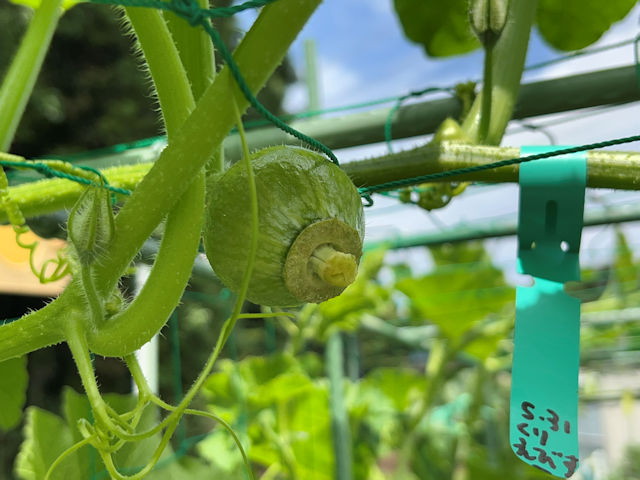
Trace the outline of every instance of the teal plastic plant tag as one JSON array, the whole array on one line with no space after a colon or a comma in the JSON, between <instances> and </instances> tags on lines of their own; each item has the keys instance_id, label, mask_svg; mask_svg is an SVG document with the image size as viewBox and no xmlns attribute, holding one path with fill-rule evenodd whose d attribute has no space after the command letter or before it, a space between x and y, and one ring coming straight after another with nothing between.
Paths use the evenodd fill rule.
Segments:
<instances>
[{"instance_id":1,"label":"teal plastic plant tag","mask_svg":"<svg viewBox=\"0 0 640 480\"><path fill-rule=\"evenodd\" d=\"M584 209L584 193L586 182L586 159L584 154L574 154L520 164L520 206L518 240L519 271L533 276L534 285L530 287L518 287L516 294L516 317L510 412L510 440L514 453L525 462L560 478L570 478L577 469L579 462L577 420L580 318L580 301L566 294L563 288L566 281L579 280L579 251ZM523 156L548 151L548 148L531 147L520 150Z\"/></svg>"}]
</instances>

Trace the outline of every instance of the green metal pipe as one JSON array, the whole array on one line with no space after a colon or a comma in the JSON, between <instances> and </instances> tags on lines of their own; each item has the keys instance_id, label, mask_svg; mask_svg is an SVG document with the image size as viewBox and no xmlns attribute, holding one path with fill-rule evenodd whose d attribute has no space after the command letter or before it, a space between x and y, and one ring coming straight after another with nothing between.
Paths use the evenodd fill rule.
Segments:
<instances>
[{"instance_id":1,"label":"green metal pipe","mask_svg":"<svg viewBox=\"0 0 640 480\"><path fill-rule=\"evenodd\" d=\"M635 65L523 84L520 88L512 119L520 119L578 109L614 104L622 104L640 100L640 94ZM384 126L392 107L335 117L291 121L292 126L322 142L333 149L351 147L385 141ZM461 112L461 105L458 99L452 97L403 106L395 114L392 126L393 138L398 139L433 133L446 117L457 118ZM248 133L247 139L250 149L257 149L276 144L299 144L299 140L274 127L267 127L253 130ZM240 143L237 135L231 135L224 141L225 153L232 158L240 158Z\"/></svg>"},{"instance_id":2,"label":"green metal pipe","mask_svg":"<svg viewBox=\"0 0 640 480\"><path fill-rule=\"evenodd\" d=\"M307 88L308 98L308 111L315 111L320 109L320 94L317 70L317 59L315 43L312 39L307 39L304 44L305 52L305 80Z\"/></svg>"},{"instance_id":3,"label":"green metal pipe","mask_svg":"<svg viewBox=\"0 0 640 480\"><path fill-rule=\"evenodd\" d=\"M335 480L353 480L351 434L349 424L348 414L344 400L343 386L344 378L343 338L340 332L335 332L328 338L325 355L327 375L329 379L329 402L335 464Z\"/></svg>"},{"instance_id":4,"label":"green metal pipe","mask_svg":"<svg viewBox=\"0 0 640 480\"><path fill-rule=\"evenodd\" d=\"M439 144L429 144L410 150L347 163L342 166L356 186L372 186L437 173L487 164L519 157L521 149L513 147L498 147L471 145L446 142ZM592 150L587 152L587 186L593 188L609 188L629 190L640 190L640 153L634 152ZM493 183L518 182L519 166L514 165L475 172L470 174L444 178L439 181L479 181Z\"/></svg>"}]
</instances>

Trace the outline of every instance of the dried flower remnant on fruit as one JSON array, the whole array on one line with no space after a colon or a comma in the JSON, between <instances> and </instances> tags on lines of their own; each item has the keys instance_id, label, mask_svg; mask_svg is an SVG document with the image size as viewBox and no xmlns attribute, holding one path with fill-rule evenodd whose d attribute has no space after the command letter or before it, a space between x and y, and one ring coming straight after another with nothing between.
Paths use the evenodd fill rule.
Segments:
<instances>
[{"instance_id":1,"label":"dried flower remnant on fruit","mask_svg":"<svg viewBox=\"0 0 640 480\"><path fill-rule=\"evenodd\" d=\"M335 249L330 244L325 244L316 248L309 259L309 265L312 271L323 281L333 286L345 288L354 281L357 273L357 265L354 254L344 253Z\"/></svg>"}]
</instances>

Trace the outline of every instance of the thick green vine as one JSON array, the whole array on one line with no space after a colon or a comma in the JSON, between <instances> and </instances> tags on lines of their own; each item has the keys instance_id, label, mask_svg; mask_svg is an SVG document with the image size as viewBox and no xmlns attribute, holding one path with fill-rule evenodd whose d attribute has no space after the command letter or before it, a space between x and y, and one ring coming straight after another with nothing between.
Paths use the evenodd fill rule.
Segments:
<instances>
[{"instance_id":1,"label":"thick green vine","mask_svg":"<svg viewBox=\"0 0 640 480\"><path fill-rule=\"evenodd\" d=\"M104 297L110 295L118 280L151 232L175 204L191 182L197 177L200 170L219 146L234 122L234 101L242 112L249 103L236 91L235 97L229 94L233 86L233 79L225 68L206 91L185 123L125 204L116 217L114 238L103 253L103 260L95 266L94 273L97 293ZM248 85L255 91L263 84L281 60L290 44L320 1L306 0L301 1L281 0L263 9L253 26L236 50L236 63L244 73ZM19 320L0 327L0 336L13 337L12 357L52 344L47 336L42 337L42 343L36 344L20 326L30 321L28 315ZM39 321L52 324L58 320L54 318L58 308L65 310L79 300L77 288L72 285L51 304L37 313ZM285 26L280 22L284 15L289 19ZM10 358L0 351L0 360Z\"/></svg>"},{"instance_id":2,"label":"thick green vine","mask_svg":"<svg viewBox=\"0 0 640 480\"><path fill-rule=\"evenodd\" d=\"M0 142L0 151L8 151L16 130L34 86L45 56L62 12L62 0L43 0L40 6L35 12L19 48L4 79L0 92Z\"/></svg>"},{"instance_id":3,"label":"thick green vine","mask_svg":"<svg viewBox=\"0 0 640 480\"><path fill-rule=\"evenodd\" d=\"M87 444L96 448L110 476L115 479L136 479L144 477L156 464L184 413L217 417L187 408L210 373L240 314L255 260L258 222L257 194L245 140L244 155L251 195L252 245L242 286L232 315L225 323L217 343L200 375L177 407L169 406L151 392L132 353L160 330L179 301L189 278L200 239L204 201L204 167L219 151L222 140L235 122L243 134L240 118L248 103L238 92L229 73L224 72L209 86L214 66L211 50L202 45L202 33L179 35L184 27L174 22L169 28L162 14L152 10L128 8L127 12L148 63L163 113L169 139L169 145L113 220L110 205L101 191L92 186L85 192L70 215L69 234L72 247L69 253L75 279L60 296L48 306L0 328L3 351L0 360L25 353L50 344L66 341L71 349L96 422L80 421L79 430L84 438L62 454L50 467L47 478L65 457ZM289 45L320 1L284 1L264 9L237 51L236 60L252 90L258 90L280 61ZM99 391L89 352L124 357L139 390L138 402L133 410L120 415L106 404ZM128 305L118 296L117 282L151 232L167 216L162 244L147 283L135 299ZM122 475L113 462L113 454L128 442L145 439L161 431L162 439L146 465L134 475ZM142 413L150 402L170 412L161 423L143 433L135 431ZM188 55L190 43L199 47L198 62ZM178 51L171 36L171 30L179 37L182 54ZM286 12L288 21L285 27L279 22ZM197 72L201 65L208 62L212 65ZM207 167L217 169L223 164L218 162ZM194 96L200 96L200 103L195 107ZM39 328L44 334L34 335ZM248 468L248 459L241 448Z\"/></svg>"},{"instance_id":4,"label":"thick green vine","mask_svg":"<svg viewBox=\"0 0 640 480\"><path fill-rule=\"evenodd\" d=\"M506 23L500 37L492 48L490 56L490 68L485 68L484 85L491 85L491 102L489 123L486 135L481 138L480 128L482 116L483 94L479 94L462 125L463 130L476 143L481 143L491 145L498 145L502 139L508 123L511 119L516 101L527 52L530 32L534 21L538 0L510 0Z\"/></svg>"}]
</instances>

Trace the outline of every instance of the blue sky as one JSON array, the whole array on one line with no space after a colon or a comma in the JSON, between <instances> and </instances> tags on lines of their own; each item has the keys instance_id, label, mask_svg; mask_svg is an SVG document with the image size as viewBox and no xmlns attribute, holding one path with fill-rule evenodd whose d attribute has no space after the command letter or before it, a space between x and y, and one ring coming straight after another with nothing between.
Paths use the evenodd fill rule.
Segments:
<instances>
[{"instance_id":1,"label":"blue sky","mask_svg":"<svg viewBox=\"0 0 640 480\"><path fill-rule=\"evenodd\" d=\"M321 100L321 107L328 108L400 95L430 86L451 86L458 82L482 77L482 55L480 51L465 55L440 59L428 58L421 47L411 43L405 38L393 9L392 0L324 0L291 48L290 55L300 78L304 77L304 41L311 38L316 44ZM517 214L518 190L516 185L503 185L494 187L471 189L448 206L430 215L417 207L394 208L395 202L376 196L376 206L367 211L367 237L371 239L433 231L441 227L499 218L515 218ZM587 143L639 133L640 104L635 103L595 115L591 113L550 128L558 143L566 145ZM631 45L604 53L576 59L525 73L524 81L558 77L619 66L634 64L633 49ZM609 226L584 230L582 262L600 263L606 261L610 251L613 230ZM593 46L607 45L631 38L640 33L638 22L640 7L636 7L626 19L616 25ZM487 242L495 261L503 265L506 271L515 271L516 246L513 239L498 239ZM515 123L507 132L502 145L549 144L548 140L543 134L524 131ZM592 208L596 197L598 201L613 204L640 200L640 194L633 192L598 191L589 191L587 208ZM563 55L547 46L533 30L527 61L528 65ZM386 145L378 144L336 152L342 162L385 153ZM291 111L303 111L307 105L306 87L302 81L288 90L286 105ZM427 137L397 141L393 149L407 148L426 142ZM422 264L426 269L430 261L419 250L397 254L400 258L410 254L414 265L416 256L423 258ZM640 246L640 229L626 225L631 241ZM535 123L561 118L568 114L531 119ZM622 147L626 150L639 150L639 143Z\"/></svg>"}]
</instances>

